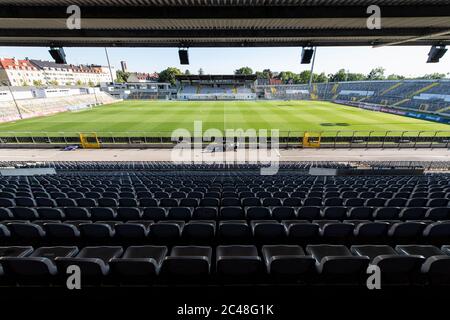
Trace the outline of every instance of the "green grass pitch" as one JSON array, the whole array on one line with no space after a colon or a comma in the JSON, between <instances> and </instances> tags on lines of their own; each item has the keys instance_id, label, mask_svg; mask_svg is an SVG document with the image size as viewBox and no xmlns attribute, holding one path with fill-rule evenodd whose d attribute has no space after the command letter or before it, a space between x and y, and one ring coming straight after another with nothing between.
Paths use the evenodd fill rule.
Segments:
<instances>
[{"instance_id":1,"label":"green grass pitch","mask_svg":"<svg viewBox=\"0 0 450 320\"><path fill-rule=\"evenodd\" d=\"M203 129L216 128L221 130L230 129L280 129L280 136L286 136L289 130L291 136L307 131L333 135L339 130L341 135L347 135L351 131L359 131L359 135L365 135L374 130L373 135L380 135L387 131L450 131L450 126L442 124L389 114L364 110L335 104L329 102L311 101L214 101L196 102L174 101L127 101L114 104L76 112L67 112L45 117L41 117L0 124L0 134L14 133L18 135L33 132L35 136L47 134L53 136L62 132L75 134L81 132L111 133L119 135L130 132L145 133L150 136L169 136L173 130L180 128L193 130L194 121L199 120L203 121Z\"/></svg>"}]
</instances>

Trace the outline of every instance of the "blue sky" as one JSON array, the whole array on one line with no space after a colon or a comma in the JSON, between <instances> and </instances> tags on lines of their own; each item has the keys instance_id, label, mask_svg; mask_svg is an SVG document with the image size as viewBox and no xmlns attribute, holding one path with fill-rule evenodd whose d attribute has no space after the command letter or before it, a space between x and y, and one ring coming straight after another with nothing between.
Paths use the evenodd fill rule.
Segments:
<instances>
[{"instance_id":1,"label":"blue sky","mask_svg":"<svg viewBox=\"0 0 450 320\"><path fill-rule=\"evenodd\" d=\"M205 73L218 74L229 74L241 66L248 66L255 70L261 70L268 68L274 71L282 71L287 70L298 72L311 67L299 64L301 48L189 48L190 62L189 66L179 66L177 48L108 48L109 55L112 65L119 69L121 60L126 60L129 71L139 71L148 72L159 71L170 66L178 67L182 70L188 69L193 73L197 73L200 68L204 69ZM318 49L316 61L316 72L332 73L342 68L355 72L368 73L373 67L383 66L386 70L386 74L394 73L409 76L415 76L433 72L450 73L450 52L437 64L425 64L429 47L388 47L375 49L368 47L324 47ZM68 62L73 64L92 63L106 65L106 59L103 48L65 48ZM51 60L47 48L13 47L0 47L0 57L30 58Z\"/></svg>"}]
</instances>

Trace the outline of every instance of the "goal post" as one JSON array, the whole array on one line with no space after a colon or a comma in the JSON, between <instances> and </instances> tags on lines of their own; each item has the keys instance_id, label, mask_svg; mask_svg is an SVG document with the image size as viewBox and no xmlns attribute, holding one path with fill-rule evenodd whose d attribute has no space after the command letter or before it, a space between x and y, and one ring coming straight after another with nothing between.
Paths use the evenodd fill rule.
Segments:
<instances>
[{"instance_id":1,"label":"goal post","mask_svg":"<svg viewBox=\"0 0 450 320\"><path fill-rule=\"evenodd\" d=\"M87 149L92 149L99 148L101 147L100 142L96 133L80 133L79 135L82 148Z\"/></svg>"}]
</instances>

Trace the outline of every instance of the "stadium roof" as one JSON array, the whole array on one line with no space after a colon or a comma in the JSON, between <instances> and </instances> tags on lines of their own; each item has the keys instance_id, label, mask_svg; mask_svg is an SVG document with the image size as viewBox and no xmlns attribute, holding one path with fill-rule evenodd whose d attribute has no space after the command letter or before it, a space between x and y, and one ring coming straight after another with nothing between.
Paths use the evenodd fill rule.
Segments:
<instances>
[{"instance_id":1,"label":"stadium roof","mask_svg":"<svg viewBox=\"0 0 450 320\"><path fill-rule=\"evenodd\" d=\"M397 44L412 45L450 44L450 6L448 0L264 0L0 0L0 45L27 46L132 46L168 47L267 46L310 46L393 45ZM66 25L68 5L79 5L81 9L81 30L69 30ZM380 30L367 29L367 8L371 5L381 6L382 26Z\"/></svg>"}]
</instances>

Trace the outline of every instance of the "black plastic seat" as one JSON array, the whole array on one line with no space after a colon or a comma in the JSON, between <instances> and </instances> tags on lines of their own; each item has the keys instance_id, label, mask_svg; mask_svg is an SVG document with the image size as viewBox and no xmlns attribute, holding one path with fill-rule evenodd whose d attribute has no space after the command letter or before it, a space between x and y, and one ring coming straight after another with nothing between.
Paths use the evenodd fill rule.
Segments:
<instances>
[{"instance_id":1,"label":"black plastic seat","mask_svg":"<svg viewBox=\"0 0 450 320\"><path fill-rule=\"evenodd\" d=\"M217 219L218 215L218 211L216 207L198 207L196 208L195 208L191 218L195 219L208 220L213 220Z\"/></svg>"},{"instance_id":2,"label":"black plastic seat","mask_svg":"<svg viewBox=\"0 0 450 320\"><path fill-rule=\"evenodd\" d=\"M322 198L316 197L311 197L304 199L303 204L305 206L321 206L322 204Z\"/></svg>"},{"instance_id":3,"label":"black plastic seat","mask_svg":"<svg viewBox=\"0 0 450 320\"><path fill-rule=\"evenodd\" d=\"M306 256L303 250L300 246L292 245L266 245L262 247L262 252L268 273L274 276L295 276L308 275L315 272L315 260L310 256Z\"/></svg>"},{"instance_id":4,"label":"black plastic seat","mask_svg":"<svg viewBox=\"0 0 450 320\"><path fill-rule=\"evenodd\" d=\"M168 198L163 198L159 200L159 205L163 207L178 207L179 203L179 201L178 199Z\"/></svg>"},{"instance_id":5,"label":"black plastic seat","mask_svg":"<svg viewBox=\"0 0 450 320\"><path fill-rule=\"evenodd\" d=\"M142 240L146 239L149 234L149 230L147 226L142 223L139 223L139 221L132 222L128 221L128 222L115 225L115 236L122 239L138 240Z\"/></svg>"},{"instance_id":6,"label":"black plastic seat","mask_svg":"<svg viewBox=\"0 0 450 320\"><path fill-rule=\"evenodd\" d=\"M40 219L58 220L62 220L65 219L65 215L62 210L61 210L58 208L36 208L37 211Z\"/></svg>"},{"instance_id":7,"label":"black plastic seat","mask_svg":"<svg viewBox=\"0 0 450 320\"><path fill-rule=\"evenodd\" d=\"M52 239L69 239L73 240L79 237L80 237L81 234L77 226L73 224L69 223L62 223L48 222L43 224L43 227L45 231L47 238Z\"/></svg>"},{"instance_id":8,"label":"black plastic seat","mask_svg":"<svg viewBox=\"0 0 450 320\"><path fill-rule=\"evenodd\" d=\"M162 264L161 273L172 276L180 276L184 277L187 276L191 277L193 276L198 277L207 275L210 273L212 253L211 247L201 246L174 246L170 255L166 256Z\"/></svg>"},{"instance_id":9,"label":"black plastic seat","mask_svg":"<svg viewBox=\"0 0 450 320\"><path fill-rule=\"evenodd\" d=\"M374 222L370 221L365 222L357 223L353 231L354 235L358 240L362 240L383 241L387 234L390 225L386 222L376 221Z\"/></svg>"},{"instance_id":10,"label":"black plastic seat","mask_svg":"<svg viewBox=\"0 0 450 320\"><path fill-rule=\"evenodd\" d=\"M11 233L11 236L16 239L27 240L34 240L39 241L44 238L46 234L43 228L37 224L26 222L10 222L6 224Z\"/></svg>"},{"instance_id":11,"label":"black plastic seat","mask_svg":"<svg viewBox=\"0 0 450 320\"><path fill-rule=\"evenodd\" d=\"M169 208L167 215L167 219L180 220L190 220L192 216L192 212L191 208L181 207L172 207L174 208Z\"/></svg>"},{"instance_id":12,"label":"black plastic seat","mask_svg":"<svg viewBox=\"0 0 450 320\"><path fill-rule=\"evenodd\" d=\"M284 205L282 206L296 207L301 206L303 202L302 199L303 198L295 197L291 195L291 197L287 198L284 199L282 203Z\"/></svg>"},{"instance_id":13,"label":"black plastic seat","mask_svg":"<svg viewBox=\"0 0 450 320\"><path fill-rule=\"evenodd\" d=\"M94 223L84 223L79 225L78 227L81 233L81 236L85 238L90 239L105 240L114 237L115 233L115 223L108 223L99 221Z\"/></svg>"},{"instance_id":14,"label":"black plastic seat","mask_svg":"<svg viewBox=\"0 0 450 320\"><path fill-rule=\"evenodd\" d=\"M261 205L270 207L277 206L281 206L282 204L282 203L281 199L272 197L267 197L269 198L264 198Z\"/></svg>"},{"instance_id":15,"label":"black plastic seat","mask_svg":"<svg viewBox=\"0 0 450 320\"><path fill-rule=\"evenodd\" d=\"M69 266L74 265L78 266L81 270L82 281L99 283L103 281L103 277L109 274L110 269L109 262L111 259L120 257L123 253L122 247L114 246L98 246L96 247L84 247L75 257L57 257L55 260L59 272L63 273Z\"/></svg>"},{"instance_id":16,"label":"black plastic seat","mask_svg":"<svg viewBox=\"0 0 450 320\"><path fill-rule=\"evenodd\" d=\"M409 207L407 208L403 208L399 214L399 218L403 220L420 220L425 218L425 215L427 211L427 208L421 207Z\"/></svg>"},{"instance_id":17,"label":"black plastic seat","mask_svg":"<svg viewBox=\"0 0 450 320\"><path fill-rule=\"evenodd\" d=\"M75 199L77 207L85 207L87 208L92 207L96 207L97 205L98 204L96 199L88 198L82 198L78 199Z\"/></svg>"},{"instance_id":18,"label":"black plastic seat","mask_svg":"<svg viewBox=\"0 0 450 320\"><path fill-rule=\"evenodd\" d=\"M425 218L428 219L436 221L441 220L445 220L450 218L450 208L448 207L434 207L428 209L425 215Z\"/></svg>"},{"instance_id":19,"label":"black plastic seat","mask_svg":"<svg viewBox=\"0 0 450 320\"><path fill-rule=\"evenodd\" d=\"M199 199L191 198L182 198L184 199L180 199L180 204L179 202L180 207L190 207L194 208L198 207L200 202Z\"/></svg>"},{"instance_id":20,"label":"black plastic seat","mask_svg":"<svg viewBox=\"0 0 450 320\"><path fill-rule=\"evenodd\" d=\"M353 235L353 231L355 226L351 223L345 223L338 221L332 221L334 220L328 221L321 220L312 222L319 224L320 228L320 235L325 239L332 239L336 241L340 241L341 242L346 240Z\"/></svg>"},{"instance_id":21,"label":"black plastic seat","mask_svg":"<svg viewBox=\"0 0 450 320\"><path fill-rule=\"evenodd\" d=\"M287 231L288 238L294 241L300 241L303 243L307 243L314 242L318 239L320 231L320 226L316 223L311 223L305 220L284 220L283 223Z\"/></svg>"},{"instance_id":22,"label":"black plastic seat","mask_svg":"<svg viewBox=\"0 0 450 320\"><path fill-rule=\"evenodd\" d=\"M173 220L169 221L162 220L155 223L150 226L150 235L154 240L165 241L174 241L180 238L182 233L185 223L184 221L177 221Z\"/></svg>"},{"instance_id":23,"label":"black plastic seat","mask_svg":"<svg viewBox=\"0 0 450 320\"><path fill-rule=\"evenodd\" d=\"M130 283L128 282L141 284L153 281L158 274L159 274L162 262L168 251L167 247L163 246L129 246L122 257L112 258L109 262L112 274L119 279L119 282Z\"/></svg>"},{"instance_id":24,"label":"black plastic seat","mask_svg":"<svg viewBox=\"0 0 450 320\"><path fill-rule=\"evenodd\" d=\"M193 221L190 221L187 223L185 225L182 232L182 237L188 241L197 242L199 241L204 242L213 240L215 235L215 221L207 220L197 220Z\"/></svg>"},{"instance_id":25,"label":"black plastic seat","mask_svg":"<svg viewBox=\"0 0 450 320\"><path fill-rule=\"evenodd\" d=\"M398 254L392 247L385 245L360 245L358 246L352 246L351 251L356 255L369 257L371 264L379 267L382 273L381 278L382 283L386 283L407 284L413 282L413 278L420 270L421 265L424 261L423 257L411 255L409 256Z\"/></svg>"},{"instance_id":26,"label":"black plastic seat","mask_svg":"<svg viewBox=\"0 0 450 320\"><path fill-rule=\"evenodd\" d=\"M17 197L17 195L14 199L17 206L26 207L35 207L37 206L36 202L33 198L27 197Z\"/></svg>"},{"instance_id":27,"label":"black plastic seat","mask_svg":"<svg viewBox=\"0 0 450 320\"><path fill-rule=\"evenodd\" d=\"M54 277L58 274L58 270L54 262L56 258L72 257L78 253L78 248L73 246L69 247L42 247L32 252L31 254L24 257L7 257L0 259L6 274L14 278L15 281L21 283L33 283L47 284L51 282L53 277Z\"/></svg>"},{"instance_id":28,"label":"black plastic seat","mask_svg":"<svg viewBox=\"0 0 450 320\"><path fill-rule=\"evenodd\" d=\"M423 233L423 237L428 240L433 242L440 243L448 243L450 240L450 221L440 221L442 222L437 222L429 224L424 228Z\"/></svg>"},{"instance_id":29,"label":"black plastic seat","mask_svg":"<svg viewBox=\"0 0 450 320\"><path fill-rule=\"evenodd\" d=\"M429 199L426 204L426 207L443 207L448 206L449 202L449 200L445 198L435 198L433 199Z\"/></svg>"},{"instance_id":30,"label":"black plastic seat","mask_svg":"<svg viewBox=\"0 0 450 320\"><path fill-rule=\"evenodd\" d=\"M220 238L225 241L229 241L236 242L244 240L249 238L251 234L251 230L249 226L245 220L223 220L219 222L218 229L218 234Z\"/></svg>"},{"instance_id":31,"label":"black plastic seat","mask_svg":"<svg viewBox=\"0 0 450 320\"><path fill-rule=\"evenodd\" d=\"M283 241L287 235L284 225L279 222L275 220L254 220L250 222L253 233L256 240L260 240L264 243L276 241Z\"/></svg>"},{"instance_id":32,"label":"black plastic seat","mask_svg":"<svg viewBox=\"0 0 450 320\"><path fill-rule=\"evenodd\" d=\"M335 198L325 198L324 202L323 200L323 205L326 206L330 207L333 206L342 206L343 204L344 199L337 197L333 197Z\"/></svg>"},{"instance_id":33,"label":"black plastic seat","mask_svg":"<svg viewBox=\"0 0 450 320\"><path fill-rule=\"evenodd\" d=\"M35 198L36 204L37 206L42 207L56 207L57 205L55 200L48 198L44 198L38 197L40 198Z\"/></svg>"},{"instance_id":34,"label":"black plastic seat","mask_svg":"<svg viewBox=\"0 0 450 320\"><path fill-rule=\"evenodd\" d=\"M139 208L133 207L121 207L117 208L117 217L118 219L123 221L128 220L136 220L141 218L142 216L142 214Z\"/></svg>"},{"instance_id":35,"label":"black plastic seat","mask_svg":"<svg viewBox=\"0 0 450 320\"><path fill-rule=\"evenodd\" d=\"M139 206L142 207L157 207L159 205L159 201L157 199L151 198L140 198L139 201Z\"/></svg>"},{"instance_id":36,"label":"black plastic seat","mask_svg":"<svg viewBox=\"0 0 450 320\"><path fill-rule=\"evenodd\" d=\"M246 208L245 209L245 214L247 219L252 220L256 220L269 219L272 217L271 216L269 208L263 207L248 207Z\"/></svg>"},{"instance_id":37,"label":"black plastic seat","mask_svg":"<svg viewBox=\"0 0 450 320\"><path fill-rule=\"evenodd\" d=\"M155 207L148 207L144 209L142 215L142 219L146 219L153 220L157 221L166 219L166 210L165 208Z\"/></svg>"},{"instance_id":38,"label":"black plastic seat","mask_svg":"<svg viewBox=\"0 0 450 320\"><path fill-rule=\"evenodd\" d=\"M376 220L394 220L399 219L400 209L401 208L393 207L381 207L383 208L378 208L374 211L373 218Z\"/></svg>"},{"instance_id":39,"label":"black plastic seat","mask_svg":"<svg viewBox=\"0 0 450 320\"><path fill-rule=\"evenodd\" d=\"M321 217L321 211L320 207L319 207L303 206L305 207L300 207L298 211L297 210L297 215L298 219L313 220L322 218Z\"/></svg>"},{"instance_id":40,"label":"black plastic seat","mask_svg":"<svg viewBox=\"0 0 450 320\"><path fill-rule=\"evenodd\" d=\"M241 200L239 198L235 198L227 197L226 198L222 198L221 202L221 206L223 207L232 206L240 206L241 204Z\"/></svg>"},{"instance_id":41,"label":"black plastic seat","mask_svg":"<svg viewBox=\"0 0 450 320\"><path fill-rule=\"evenodd\" d=\"M346 218L347 216L347 208L345 207L325 207L323 211L322 212L322 217L326 219L338 219L342 220Z\"/></svg>"},{"instance_id":42,"label":"black plastic seat","mask_svg":"<svg viewBox=\"0 0 450 320\"><path fill-rule=\"evenodd\" d=\"M352 255L348 248L342 245L308 245L306 248L307 253L311 255L315 259L317 271L320 274L331 277L331 280L341 281L341 276L345 276L345 280L352 280L358 282L363 274L365 274L369 260L367 257L355 256ZM337 278L333 279L335 275Z\"/></svg>"},{"instance_id":43,"label":"black plastic seat","mask_svg":"<svg viewBox=\"0 0 450 320\"><path fill-rule=\"evenodd\" d=\"M275 207L271 209L271 214L272 218L278 220L282 220L295 219L296 217L296 213L294 208L292 207L287 207L281 206L283 207Z\"/></svg>"},{"instance_id":44,"label":"black plastic seat","mask_svg":"<svg viewBox=\"0 0 450 320\"><path fill-rule=\"evenodd\" d=\"M373 214L374 209L371 207L353 207L352 209L351 207L347 213L348 218L351 219L371 219Z\"/></svg>"},{"instance_id":45,"label":"black plastic seat","mask_svg":"<svg viewBox=\"0 0 450 320\"><path fill-rule=\"evenodd\" d=\"M403 255L414 256L421 256L426 259L421 268L421 272L426 276L428 281L433 285L446 285L450 284L450 256L447 255L435 246L427 245L400 245L396 247L396 251Z\"/></svg>"},{"instance_id":46,"label":"black plastic seat","mask_svg":"<svg viewBox=\"0 0 450 320\"><path fill-rule=\"evenodd\" d=\"M241 199L241 205L244 207L254 207L261 206L261 200L259 198L253 197L248 197L250 198L245 198Z\"/></svg>"},{"instance_id":47,"label":"black plastic seat","mask_svg":"<svg viewBox=\"0 0 450 320\"><path fill-rule=\"evenodd\" d=\"M426 224L422 222L412 221L403 222L395 223L391 226L388 232L389 237L399 241L405 241L409 242L416 239L421 237L423 231L426 225Z\"/></svg>"},{"instance_id":48,"label":"black plastic seat","mask_svg":"<svg viewBox=\"0 0 450 320\"><path fill-rule=\"evenodd\" d=\"M22 220L35 220L39 218L39 216L35 208L19 207L14 207L9 209L12 213L15 219Z\"/></svg>"},{"instance_id":49,"label":"black plastic seat","mask_svg":"<svg viewBox=\"0 0 450 320\"><path fill-rule=\"evenodd\" d=\"M365 202L365 206L370 207L382 207L386 205L387 199L381 198L374 198L372 199L367 199Z\"/></svg>"},{"instance_id":50,"label":"black plastic seat","mask_svg":"<svg viewBox=\"0 0 450 320\"><path fill-rule=\"evenodd\" d=\"M201 200L199 205L205 207L218 207L220 202L218 198L206 197L202 199Z\"/></svg>"},{"instance_id":51,"label":"black plastic seat","mask_svg":"<svg viewBox=\"0 0 450 320\"><path fill-rule=\"evenodd\" d=\"M0 221L3 220L9 220L14 218L14 216L10 209L6 208L4 208L0 207Z\"/></svg>"},{"instance_id":52,"label":"black plastic seat","mask_svg":"<svg viewBox=\"0 0 450 320\"><path fill-rule=\"evenodd\" d=\"M87 208L71 207L67 207L63 209L66 219L71 220L81 220L85 219L87 220L92 217L88 209Z\"/></svg>"},{"instance_id":53,"label":"black plastic seat","mask_svg":"<svg viewBox=\"0 0 450 320\"><path fill-rule=\"evenodd\" d=\"M224 220L237 219L237 220L244 219L245 217L243 209L240 207L224 207L220 208L220 218Z\"/></svg>"},{"instance_id":54,"label":"black plastic seat","mask_svg":"<svg viewBox=\"0 0 450 320\"><path fill-rule=\"evenodd\" d=\"M101 220L113 220L117 217L117 213L111 208L101 207L92 207L94 208L90 208L91 219L96 221Z\"/></svg>"},{"instance_id":55,"label":"black plastic seat","mask_svg":"<svg viewBox=\"0 0 450 320\"><path fill-rule=\"evenodd\" d=\"M255 246L232 245L228 246L218 246L216 250L216 265L218 274L221 274L227 276L247 276L260 274L263 270L263 264Z\"/></svg>"}]
</instances>

